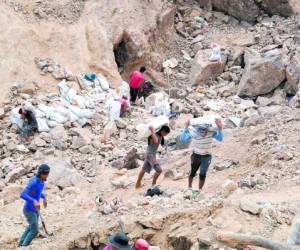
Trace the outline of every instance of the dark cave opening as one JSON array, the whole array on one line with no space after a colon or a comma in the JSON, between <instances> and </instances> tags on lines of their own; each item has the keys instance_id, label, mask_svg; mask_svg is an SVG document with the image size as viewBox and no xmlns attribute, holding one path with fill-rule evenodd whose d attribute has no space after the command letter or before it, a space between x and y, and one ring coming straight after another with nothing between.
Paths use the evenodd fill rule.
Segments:
<instances>
[{"instance_id":1,"label":"dark cave opening","mask_svg":"<svg viewBox=\"0 0 300 250\"><path fill-rule=\"evenodd\" d=\"M120 75L121 74L125 71L125 66L128 59L128 52L126 46L126 44L124 40L123 39L120 43L115 46L114 51L115 60L117 64Z\"/></svg>"}]
</instances>

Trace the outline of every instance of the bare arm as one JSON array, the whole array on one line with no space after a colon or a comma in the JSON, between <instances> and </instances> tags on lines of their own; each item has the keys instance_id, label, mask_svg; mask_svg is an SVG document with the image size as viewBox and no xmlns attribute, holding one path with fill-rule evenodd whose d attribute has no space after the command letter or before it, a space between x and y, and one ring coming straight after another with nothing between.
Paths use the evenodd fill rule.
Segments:
<instances>
[{"instance_id":1,"label":"bare arm","mask_svg":"<svg viewBox=\"0 0 300 250\"><path fill-rule=\"evenodd\" d=\"M151 127L149 128L151 135L152 139L154 144L158 144L159 141L157 135L156 135L153 127Z\"/></svg>"}]
</instances>

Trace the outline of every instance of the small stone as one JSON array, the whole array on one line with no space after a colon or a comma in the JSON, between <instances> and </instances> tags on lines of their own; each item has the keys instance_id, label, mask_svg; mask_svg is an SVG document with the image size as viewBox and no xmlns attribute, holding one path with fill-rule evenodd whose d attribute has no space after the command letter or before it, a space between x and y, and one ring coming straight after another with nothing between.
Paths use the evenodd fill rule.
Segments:
<instances>
[{"instance_id":1,"label":"small stone","mask_svg":"<svg viewBox=\"0 0 300 250\"><path fill-rule=\"evenodd\" d=\"M238 188L238 184L237 183L233 181L228 179L229 180L225 180L224 184L222 186L223 191L227 192L225 193L230 193L234 191Z\"/></svg>"},{"instance_id":2,"label":"small stone","mask_svg":"<svg viewBox=\"0 0 300 250\"><path fill-rule=\"evenodd\" d=\"M16 168L11 171L6 175L5 182L8 183L13 183L28 172L27 171L24 167L19 167L17 168Z\"/></svg>"},{"instance_id":3,"label":"small stone","mask_svg":"<svg viewBox=\"0 0 300 250\"><path fill-rule=\"evenodd\" d=\"M53 148L48 148L50 149L47 149L43 152L47 155L53 155L55 151L55 149Z\"/></svg>"},{"instance_id":4,"label":"small stone","mask_svg":"<svg viewBox=\"0 0 300 250\"><path fill-rule=\"evenodd\" d=\"M82 148L82 147L86 146L87 142L86 141L83 137L74 136L72 140L72 143L71 148L76 149Z\"/></svg>"},{"instance_id":5,"label":"small stone","mask_svg":"<svg viewBox=\"0 0 300 250\"><path fill-rule=\"evenodd\" d=\"M164 175L165 178L174 178L175 176L174 170L170 169L171 170L167 170Z\"/></svg>"},{"instance_id":6,"label":"small stone","mask_svg":"<svg viewBox=\"0 0 300 250\"><path fill-rule=\"evenodd\" d=\"M4 118L5 114L5 112L3 108L0 108L0 119Z\"/></svg>"},{"instance_id":7,"label":"small stone","mask_svg":"<svg viewBox=\"0 0 300 250\"><path fill-rule=\"evenodd\" d=\"M106 215L114 213L113 212L113 210L110 204L108 204L103 207L103 211L102 212Z\"/></svg>"},{"instance_id":8,"label":"small stone","mask_svg":"<svg viewBox=\"0 0 300 250\"><path fill-rule=\"evenodd\" d=\"M33 94L36 92L36 84L35 86L34 82L27 82L19 84L17 86L17 91L18 93Z\"/></svg>"},{"instance_id":9,"label":"small stone","mask_svg":"<svg viewBox=\"0 0 300 250\"><path fill-rule=\"evenodd\" d=\"M127 176L126 175L122 175L124 176L118 178L118 179L111 181L111 183L116 189L125 188L129 185L130 185L130 181L129 181Z\"/></svg>"},{"instance_id":10,"label":"small stone","mask_svg":"<svg viewBox=\"0 0 300 250\"><path fill-rule=\"evenodd\" d=\"M107 140L114 136L118 134L118 129L115 122L110 122L104 127L104 131L103 134L104 140Z\"/></svg>"},{"instance_id":11,"label":"small stone","mask_svg":"<svg viewBox=\"0 0 300 250\"><path fill-rule=\"evenodd\" d=\"M256 104L260 106L260 107L264 107L269 106L272 102L272 100L268 98L259 96L256 101Z\"/></svg>"},{"instance_id":12,"label":"small stone","mask_svg":"<svg viewBox=\"0 0 300 250\"><path fill-rule=\"evenodd\" d=\"M180 172L176 173L173 179L174 180L179 180L184 178L185 176L183 172Z\"/></svg>"},{"instance_id":13,"label":"small stone","mask_svg":"<svg viewBox=\"0 0 300 250\"><path fill-rule=\"evenodd\" d=\"M226 169L228 169L234 166L237 166L238 164L238 162L231 160L226 160L222 161L223 162L217 164L215 167L216 170L218 171L222 171Z\"/></svg>"},{"instance_id":14,"label":"small stone","mask_svg":"<svg viewBox=\"0 0 300 250\"><path fill-rule=\"evenodd\" d=\"M2 191L6 185L4 181L0 180L0 191Z\"/></svg>"},{"instance_id":15,"label":"small stone","mask_svg":"<svg viewBox=\"0 0 300 250\"><path fill-rule=\"evenodd\" d=\"M80 148L79 149L80 152L84 154L88 154L92 152L93 151L93 147L91 145L87 145L85 146L84 146Z\"/></svg>"},{"instance_id":16,"label":"small stone","mask_svg":"<svg viewBox=\"0 0 300 250\"><path fill-rule=\"evenodd\" d=\"M46 142L42 139L39 137L38 137L34 139L34 144L38 147L42 147L46 146Z\"/></svg>"},{"instance_id":17,"label":"small stone","mask_svg":"<svg viewBox=\"0 0 300 250\"><path fill-rule=\"evenodd\" d=\"M256 203L249 200L248 200L245 199L240 201L240 209L245 212L247 212L254 215L259 215L261 212L262 208Z\"/></svg>"},{"instance_id":18,"label":"small stone","mask_svg":"<svg viewBox=\"0 0 300 250\"><path fill-rule=\"evenodd\" d=\"M280 153L279 151L278 158L280 160L289 161L293 159L294 157L293 153L285 151L281 151Z\"/></svg>"},{"instance_id":19,"label":"small stone","mask_svg":"<svg viewBox=\"0 0 300 250\"><path fill-rule=\"evenodd\" d=\"M170 59L165 61L163 64L163 68L172 68L172 69L177 67L178 66L178 62L176 58L175 59L174 57Z\"/></svg>"},{"instance_id":20,"label":"small stone","mask_svg":"<svg viewBox=\"0 0 300 250\"><path fill-rule=\"evenodd\" d=\"M18 152L27 153L29 152L29 149L27 148L22 144L16 146L15 147Z\"/></svg>"},{"instance_id":21,"label":"small stone","mask_svg":"<svg viewBox=\"0 0 300 250\"><path fill-rule=\"evenodd\" d=\"M121 118L120 118L116 120L115 119L115 123L118 129L125 129L127 127L127 123Z\"/></svg>"},{"instance_id":22,"label":"small stone","mask_svg":"<svg viewBox=\"0 0 300 250\"><path fill-rule=\"evenodd\" d=\"M40 137L39 135L40 139L41 139L48 143L51 143L51 139L52 141L51 136L50 134L46 132L44 132L40 133Z\"/></svg>"}]
</instances>

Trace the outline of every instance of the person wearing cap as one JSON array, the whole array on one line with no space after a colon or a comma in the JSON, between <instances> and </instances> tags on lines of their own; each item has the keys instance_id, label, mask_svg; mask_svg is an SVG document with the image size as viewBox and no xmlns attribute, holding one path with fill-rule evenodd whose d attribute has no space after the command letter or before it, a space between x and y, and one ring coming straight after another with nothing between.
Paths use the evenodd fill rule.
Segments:
<instances>
[{"instance_id":1,"label":"person wearing cap","mask_svg":"<svg viewBox=\"0 0 300 250\"><path fill-rule=\"evenodd\" d=\"M23 190L20 195L20 196L25 202L23 209L23 213L29 225L27 227L21 237L19 241L18 246L28 246L38 233L38 221L40 206L40 199L43 198L43 204L46 209L47 205L47 199L44 193L43 194L44 185L47 180L48 176L50 172L50 168L47 164L43 164L38 167L37 173L29 182L28 184Z\"/></svg>"},{"instance_id":2,"label":"person wearing cap","mask_svg":"<svg viewBox=\"0 0 300 250\"><path fill-rule=\"evenodd\" d=\"M138 239L135 243L133 249L131 250L149 250L149 245L147 241L143 239Z\"/></svg>"},{"instance_id":3,"label":"person wearing cap","mask_svg":"<svg viewBox=\"0 0 300 250\"><path fill-rule=\"evenodd\" d=\"M109 244L102 250L131 250L131 245L129 245L129 239L125 233L123 232L119 232L112 235L108 238Z\"/></svg>"}]
</instances>

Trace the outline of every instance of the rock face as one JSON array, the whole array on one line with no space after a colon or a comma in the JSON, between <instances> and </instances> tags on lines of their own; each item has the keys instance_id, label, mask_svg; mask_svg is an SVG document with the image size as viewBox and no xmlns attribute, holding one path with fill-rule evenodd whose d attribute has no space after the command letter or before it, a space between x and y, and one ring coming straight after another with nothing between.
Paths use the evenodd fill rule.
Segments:
<instances>
[{"instance_id":1,"label":"rock face","mask_svg":"<svg viewBox=\"0 0 300 250\"><path fill-rule=\"evenodd\" d=\"M292 58L286 69L286 75L288 83L287 88L287 92L294 94L298 91L298 86L300 82L300 54L298 53Z\"/></svg>"},{"instance_id":2,"label":"rock face","mask_svg":"<svg viewBox=\"0 0 300 250\"><path fill-rule=\"evenodd\" d=\"M300 12L300 2L297 0L280 0L282 1L274 0L263 0L262 2L262 6L267 13L274 15L281 15L287 17Z\"/></svg>"},{"instance_id":3,"label":"rock face","mask_svg":"<svg viewBox=\"0 0 300 250\"><path fill-rule=\"evenodd\" d=\"M73 168L71 168L70 163L62 159L56 161L49 164L51 167L51 175L49 175L49 182L55 185L60 188L64 188L73 186L78 185L85 182L84 178Z\"/></svg>"},{"instance_id":4,"label":"rock face","mask_svg":"<svg viewBox=\"0 0 300 250\"><path fill-rule=\"evenodd\" d=\"M245 199L240 201L240 209L245 212L247 212L254 215L259 215L261 212L262 208L257 204L256 203L249 200L248 200Z\"/></svg>"},{"instance_id":5,"label":"rock face","mask_svg":"<svg viewBox=\"0 0 300 250\"><path fill-rule=\"evenodd\" d=\"M248 50L245 54L245 60L246 64L245 69L239 84L238 95L241 96L256 96L266 94L270 92L280 85L285 78L285 67L280 53L276 50L268 52L262 56Z\"/></svg>"},{"instance_id":6,"label":"rock face","mask_svg":"<svg viewBox=\"0 0 300 250\"><path fill-rule=\"evenodd\" d=\"M210 0L212 1L204 0L198 0L201 7L208 7L211 1L212 7L217 10L222 11L241 20L244 20L250 22L255 22L260 13L261 10L263 10L269 14L274 15L279 15L287 17L300 12L300 2L297 0L263 0L259 1L253 0Z\"/></svg>"},{"instance_id":7,"label":"rock face","mask_svg":"<svg viewBox=\"0 0 300 250\"><path fill-rule=\"evenodd\" d=\"M212 4L214 8L220 11L223 11L239 19L245 20L249 22L254 22L258 16L259 14L259 9L254 0L212 0Z\"/></svg>"},{"instance_id":8,"label":"rock face","mask_svg":"<svg viewBox=\"0 0 300 250\"><path fill-rule=\"evenodd\" d=\"M151 60L151 54L154 50L159 51L159 55L163 55L163 49L160 44L164 38L172 39L168 35L174 31L174 23L175 9L173 5L164 6L163 2L159 0L154 0L147 2L142 2L138 0L129 0L125 5L119 0L113 0L108 3L101 1L95 1L88 4L84 1L70 1L71 6L74 2L79 2L80 9L74 13L70 12L70 6L62 7L61 1L44 1L42 5L40 1L33 1L29 4L22 2L16 8L12 2L0 2L1 11L0 16L1 23L10 23L9 27L4 29L0 28L1 33L4 41L11 41L10 43L4 42L0 44L0 57L4 59L9 48L14 47L6 61L2 63L1 71L3 84L0 96L0 102L11 86L7 83L24 80L24 75L37 82L45 80L45 76L39 75L33 59L46 55L55 55L55 61L64 67L50 69L54 77L61 79L67 77L64 66L75 74L84 73L89 71L100 72L106 77L112 86L119 86L121 79L118 69L119 58L115 58L116 49L123 47L127 52L125 72L130 71L143 61L147 61L151 64L148 68L155 67L155 61ZM29 21L30 25L24 24L24 19ZM19 44L14 41L21 40L25 43ZM42 85L42 88L49 88L49 85ZM55 15L53 9L60 13ZM136 14L131 14L134 9ZM51 8L46 7L51 4ZM158 46L154 45L157 41ZM51 22L47 22L50 18Z\"/></svg>"},{"instance_id":9,"label":"rock face","mask_svg":"<svg viewBox=\"0 0 300 250\"><path fill-rule=\"evenodd\" d=\"M209 59L211 52L211 50L202 50L197 53L194 60L191 71L190 79L192 84L194 85L207 83L209 80L214 79L223 73L225 65L225 59L222 55L222 63L210 62Z\"/></svg>"}]
</instances>

